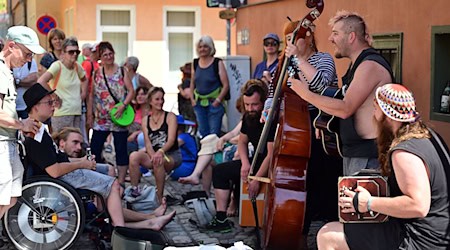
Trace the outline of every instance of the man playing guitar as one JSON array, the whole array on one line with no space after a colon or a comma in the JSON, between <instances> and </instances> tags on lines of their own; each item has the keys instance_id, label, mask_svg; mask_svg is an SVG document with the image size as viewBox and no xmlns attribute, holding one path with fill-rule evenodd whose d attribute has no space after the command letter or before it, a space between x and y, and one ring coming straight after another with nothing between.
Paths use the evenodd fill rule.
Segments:
<instances>
[{"instance_id":1,"label":"man playing guitar","mask_svg":"<svg viewBox=\"0 0 450 250\"><path fill-rule=\"evenodd\" d=\"M364 19L357 14L346 11L340 11L329 21L333 31L328 39L335 45L335 58L351 58L351 64L347 72L342 79L343 83L343 92L344 98L340 100L318 94L310 90L307 83L303 79L297 80L292 77L288 80L292 83L291 88L305 100L326 113L340 118L340 131L343 147L344 169L344 175L349 175L365 168L378 168L376 141L376 129L372 119L372 106L373 96L376 88L394 80L390 67L386 60L370 46L370 39Z\"/></svg>"}]
</instances>

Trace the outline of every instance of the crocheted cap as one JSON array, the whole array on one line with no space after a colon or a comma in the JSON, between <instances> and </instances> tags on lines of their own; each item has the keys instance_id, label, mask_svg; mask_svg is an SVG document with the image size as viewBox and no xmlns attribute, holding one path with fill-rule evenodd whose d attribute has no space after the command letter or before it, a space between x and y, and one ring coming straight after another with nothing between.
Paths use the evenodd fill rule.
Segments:
<instances>
[{"instance_id":1,"label":"crocheted cap","mask_svg":"<svg viewBox=\"0 0 450 250\"><path fill-rule=\"evenodd\" d=\"M396 121L405 122L414 122L419 115L416 109L415 100L412 94L405 86L398 84L387 84L377 88L376 93L376 99L379 106L385 115L392 119Z\"/></svg>"}]
</instances>

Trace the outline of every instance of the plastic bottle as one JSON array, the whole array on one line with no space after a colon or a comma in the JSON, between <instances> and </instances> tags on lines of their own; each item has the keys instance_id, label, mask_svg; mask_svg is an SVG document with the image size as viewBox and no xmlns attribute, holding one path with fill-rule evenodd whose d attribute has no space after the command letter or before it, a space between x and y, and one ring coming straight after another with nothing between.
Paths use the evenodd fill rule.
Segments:
<instances>
[{"instance_id":1,"label":"plastic bottle","mask_svg":"<svg viewBox=\"0 0 450 250\"><path fill-rule=\"evenodd\" d=\"M450 100L449 101L450 91L450 79L448 82L447 80L447 85L443 91L441 96L441 100L440 111L442 113L448 113L450 112L449 108L449 104Z\"/></svg>"}]
</instances>

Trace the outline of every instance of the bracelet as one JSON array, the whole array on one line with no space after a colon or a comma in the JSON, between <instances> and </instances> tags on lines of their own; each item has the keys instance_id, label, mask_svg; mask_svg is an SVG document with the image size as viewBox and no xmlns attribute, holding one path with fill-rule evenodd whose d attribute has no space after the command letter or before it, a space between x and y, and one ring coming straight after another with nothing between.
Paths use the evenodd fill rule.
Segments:
<instances>
[{"instance_id":1,"label":"bracelet","mask_svg":"<svg viewBox=\"0 0 450 250\"><path fill-rule=\"evenodd\" d=\"M217 102L221 103L221 100L219 98L215 98L215 99Z\"/></svg>"},{"instance_id":2,"label":"bracelet","mask_svg":"<svg viewBox=\"0 0 450 250\"><path fill-rule=\"evenodd\" d=\"M161 148L160 148L156 151L159 151L163 153L164 155L165 153L165 151Z\"/></svg>"},{"instance_id":3,"label":"bracelet","mask_svg":"<svg viewBox=\"0 0 450 250\"><path fill-rule=\"evenodd\" d=\"M161 148L156 151L160 151L163 155L164 159L168 162L170 162L170 158L166 155L164 150Z\"/></svg>"},{"instance_id":4,"label":"bracelet","mask_svg":"<svg viewBox=\"0 0 450 250\"><path fill-rule=\"evenodd\" d=\"M367 207L368 211L372 217L373 215L374 217L374 213L371 209L372 197L369 197L368 201L367 202Z\"/></svg>"}]
</instances>

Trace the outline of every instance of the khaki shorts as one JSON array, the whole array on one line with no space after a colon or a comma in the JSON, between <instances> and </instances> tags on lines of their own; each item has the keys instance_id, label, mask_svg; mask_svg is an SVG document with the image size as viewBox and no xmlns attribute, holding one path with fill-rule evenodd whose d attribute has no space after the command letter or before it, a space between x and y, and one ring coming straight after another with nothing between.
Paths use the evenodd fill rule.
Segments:
<instances>
[{"instance_id":1,"label":"khaki shorts","mask_svg":"<svg viewBox=\"0 0 450 250\"><path fill-rule=\"evenodd\" d=\"M20 197L22 194L22 184L24 169L18 153L17 146L16 142L8 141L1 141L5 137L0 137L0 162L2 163L0 167L0 205L9 205L11 197Z\"/></svg>"}]
</instances>

